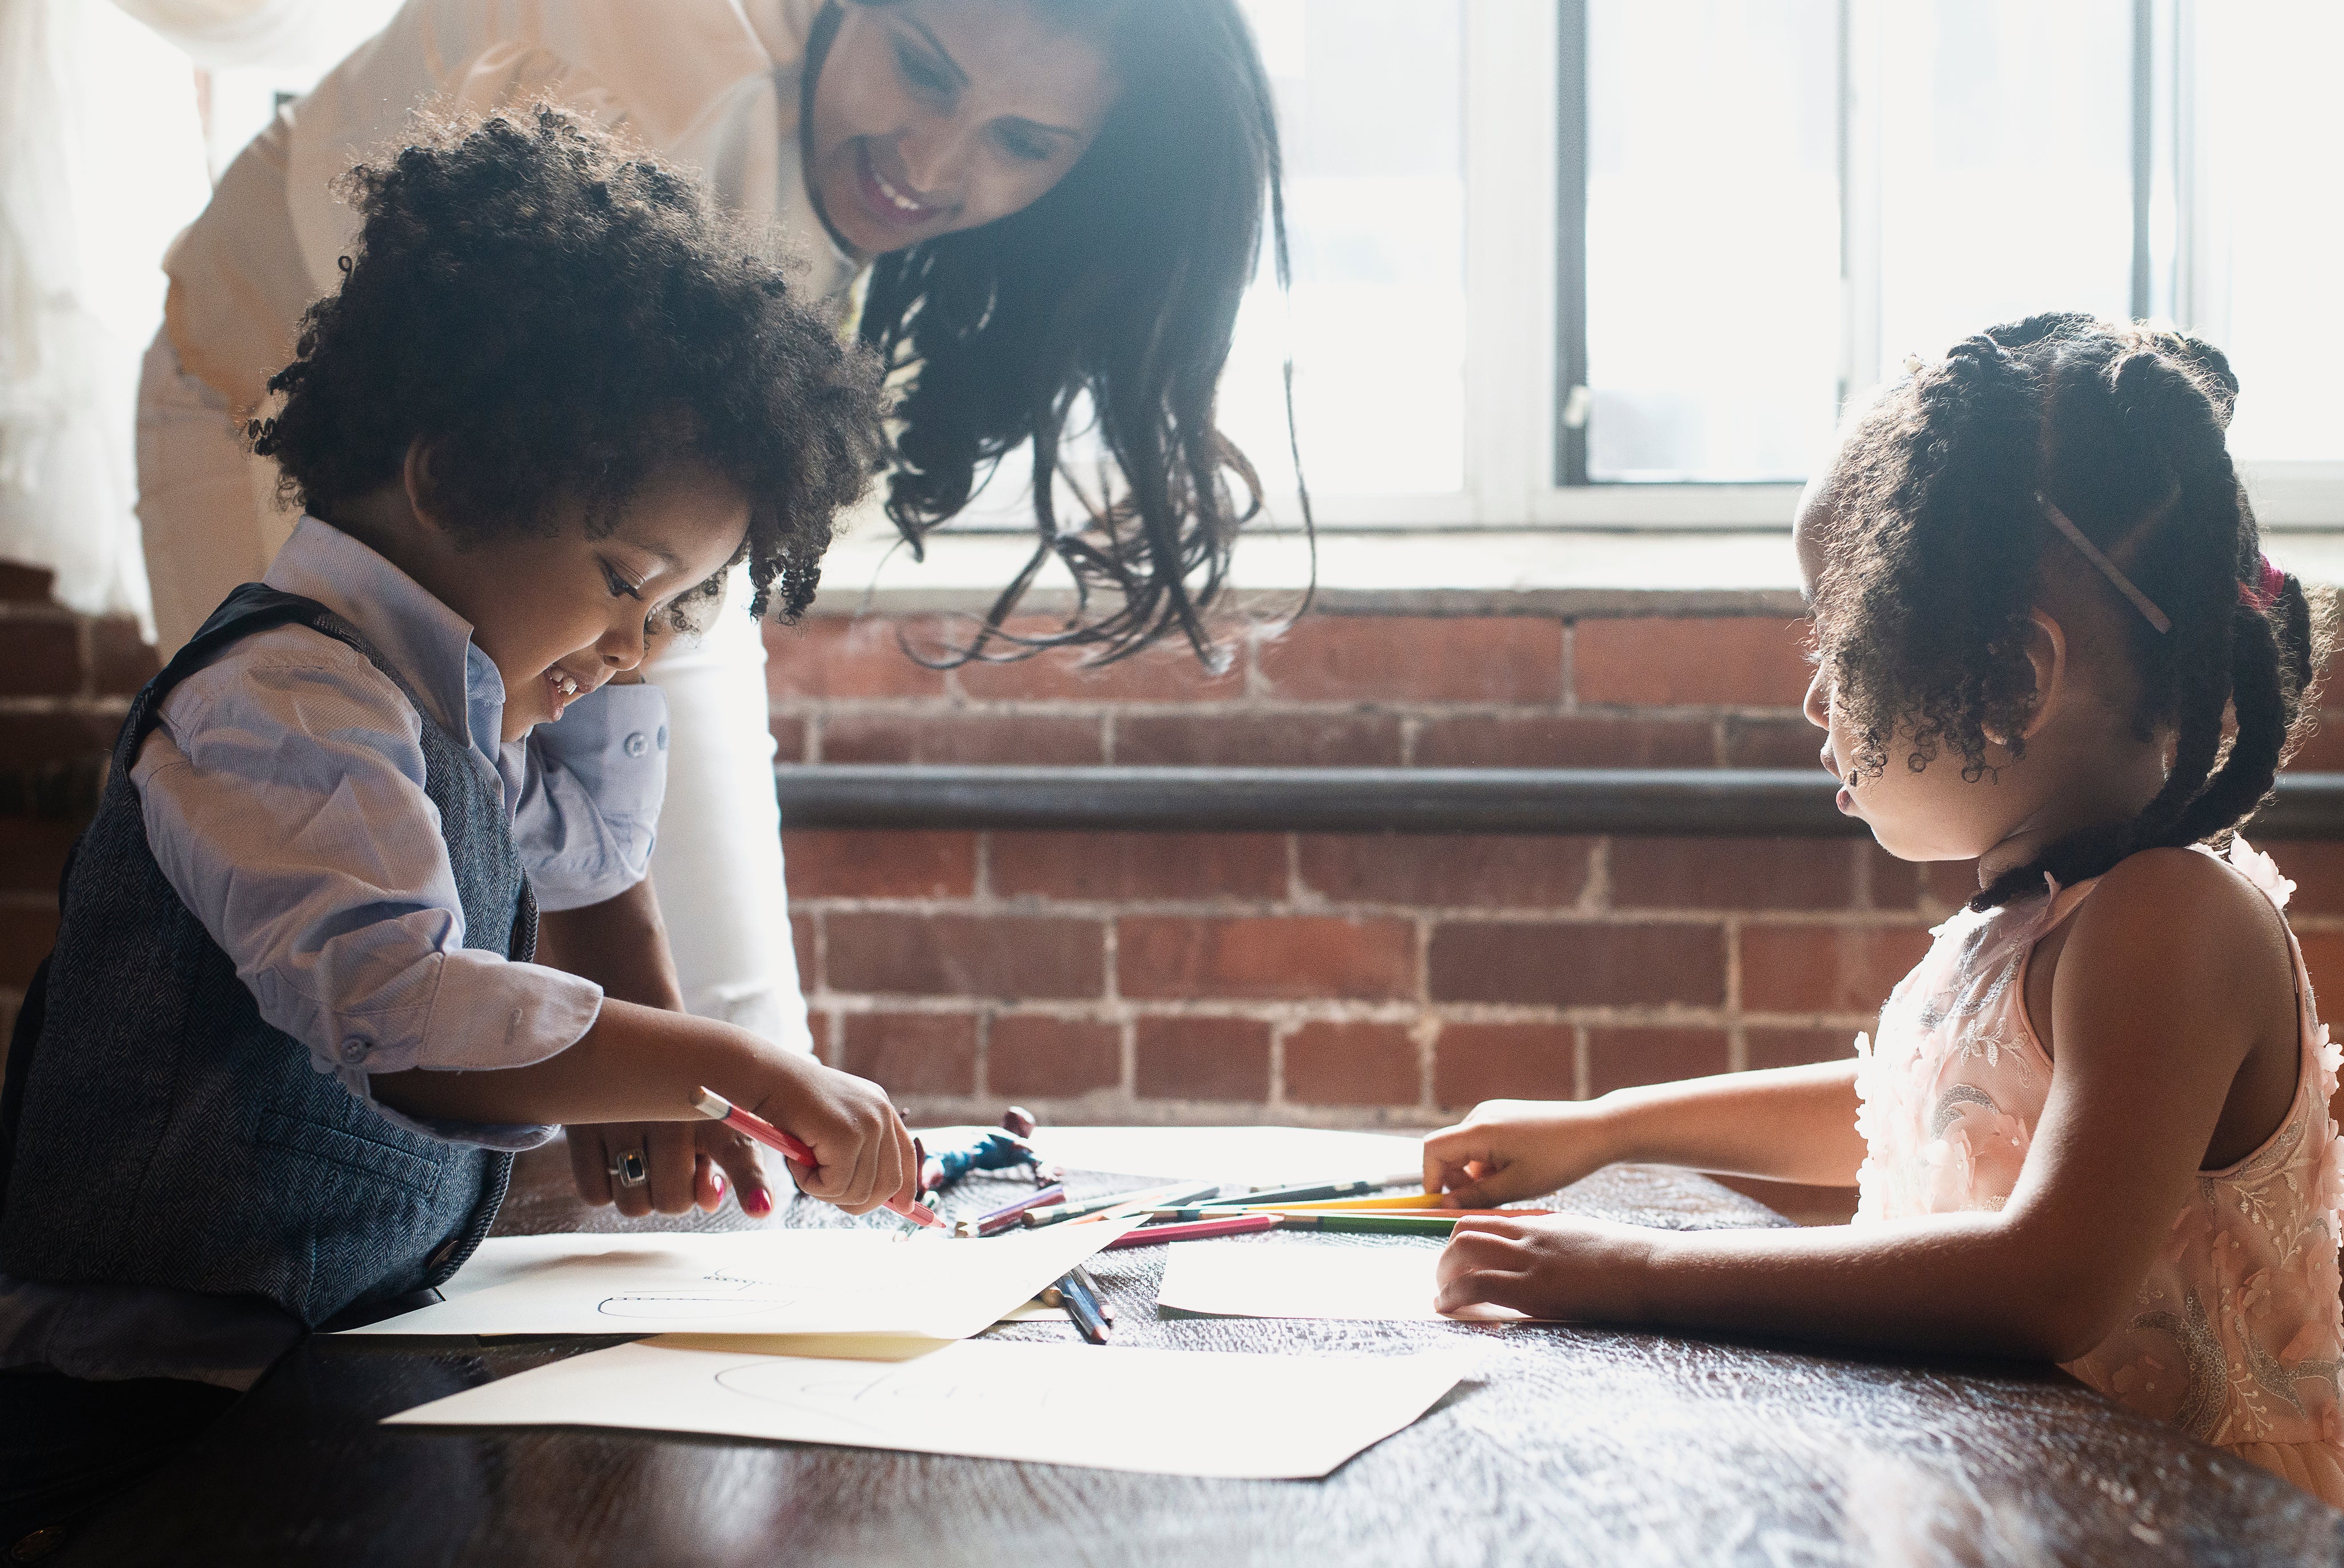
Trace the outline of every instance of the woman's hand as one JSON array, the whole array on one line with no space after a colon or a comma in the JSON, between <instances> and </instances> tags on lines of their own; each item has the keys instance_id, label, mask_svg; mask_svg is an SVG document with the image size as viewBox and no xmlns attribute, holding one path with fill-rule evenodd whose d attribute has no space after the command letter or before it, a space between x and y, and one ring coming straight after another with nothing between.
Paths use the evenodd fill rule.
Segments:
<instances>
[{"instance_id":1,"label":"woman's hand","mask_svg":"<svg viewBox=\"0 0 2344 1568\"><path fill-rule=\"evenodd\" d=\"M775 1207L756 1142L722 1124L703 1119L694 1122L585 1124L565 1128L576 1188L582 1200L594 1207L615 1203L621 1213L637 1219L652 1212L679 1215L695 1207L712 1213L720 1207L729 1182L744 1213L762 1219ZM631 1153L642 1156L647 1181L631 1187L617 1180L616 1168L621 1158Z\"/></svg>"},{"instance_id":2,"label":"woman's hand","mask_svg":"<svg viewBox=\"0 0 2344 1568\"><path fill-rule=\"evenodd\" d=\"M1510 1308L1540 1319L1628 1322L1642 1317L1636 1283L1655 1233L1632 1227L1570 1216L1527 1217L1518 1219L1492 1216L1461 1219L1437 1265L1437 1310L1450 1312L1483 1303Z\"/></svg>"},{"instance_id":3,"label":"woman's hand","mask_svg":"<svg viewBox=\"0 0 2344 1568\"><path fill-rule=\"evenodd\" d=\"M1610 1125L1600 1102L1496 1100L1480 1103L1463 1122L1426 1136L1423 1146L1423 1183L1426 1192L1445 1192L1448 1207L1489 1208L1555 1191L1613 1160Z\"/></svg>"}]
</instances>

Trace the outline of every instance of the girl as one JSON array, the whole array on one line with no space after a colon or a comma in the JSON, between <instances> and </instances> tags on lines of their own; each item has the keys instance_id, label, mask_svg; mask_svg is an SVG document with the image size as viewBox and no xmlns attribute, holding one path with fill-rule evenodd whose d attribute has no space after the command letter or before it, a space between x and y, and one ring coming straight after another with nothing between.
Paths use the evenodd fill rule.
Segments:
<instances>
[{"instance_id":1,"label":"girl","mask_svg":"<svg viewBox=\"0 0 2344 1568\"><path fill-rule=\"evenodd\" d=\"M1121 652L1168 633L1206 647L1200 612L1217 590L1241 514L1230 493L1251 471L1214 427L1213 398L1268 209L1282 267L1274 106L1237 0L408 0L384 29L319 82L224 170L210 206L172 248L167 325L148 355L140 393L139 504L164 653L175 648L231 586L259 572L291 521L262 504L229 430L290 354L300 309L330 287L352 223L329 182L404 128L409 109L429 101L484 112L544 96L616 125L710 178L721 205L774 228L809 260L804 288L835 319L854 317L852 285L867 280L854 332L905 375L886 509L914 544L964 509L996 459L1030 440L1046 475L1076 403L1086 402L1126 481L1120 505L1080 526L1053 514L1050 485L1036 487L1036 569L1056 551L1113 610L1065 633ZM652 869L688 1007L811 1050L788 924L761 638L747 618L728 615L699 644L660 653L646 669L672 703L672 768ZM582 1169L643 1138L640 1128L574 1131ZM662 1174L689 1168L678 1133L653 1138ZM636 1001L623 974L591 974Z\"/></svg>"},{"instance_id":2,"label":"girl","mask_svg":"<svg viewBox=\"0 0 2344 1568\"><path fill-rule=\"evenodd\" d=\"M2058 315L1994 329L1915 372L1862 417L1798 518L1795 538L1819 654L1806 704L1846 810L1901 859L1977 861L1981 890L1893 996L1854 1060L1621 1091L1585 1104L1490 1103L1425 1143L1426 1186L1470 1209L1548 1191L1616 1158L1862 1189L1853 1226L1791 1231L1672 1234L1567 1219L1463 1220L1440 1260L1440 1307L1490 1301L1548 1316L1758 1331L1909 1350L2038 1357L2344 1506L2337 1212L2344 1196L2329 1102L2337 1064L2281 909L2289 885L2235 837L2225 859L2202 847L2230 834L2268 794L2323 649L2301 586L2264 560L2224 441L2238 387L2221 353L2187 336Z\"/></svg>"},{"instance_id":3,"label":"girl","mask_svg":"<svg viewBox=\"0 0 2344 1568\"><path fill-rule=\"evenodd\" d=\"M0 1546L65 1520L156 1462L306 1330L439 1284L459 1269L493 1222L516 1150L550 1139L558 1123L684 1122L702 1083L794 1131L817 1155L804 1190L857 1213L912 1191L912 1144L881 1089L728 1024L631 1004L532 960L539 921L611 904L642 916L642 968L667 967L643 877L664 763L664 705L655 687L629 683L652 630L704 612L732 562L787 614L810 600L834 513L863 490L877 438L876 380L688 181L600 131L544 110L435 131L352 181L364 223L340 290L307 313L296 360L270 383L286 400L254 433L307 511L261 582L240 587L133 703L98 811L67 872L58 940L18 1016L0 1116ZM754 1154L743 1143L716 1150L751 1213L771 1210ZM600 1179L644 1186L642 1148L617 1150Z\"/></svg>"}]
</instances>

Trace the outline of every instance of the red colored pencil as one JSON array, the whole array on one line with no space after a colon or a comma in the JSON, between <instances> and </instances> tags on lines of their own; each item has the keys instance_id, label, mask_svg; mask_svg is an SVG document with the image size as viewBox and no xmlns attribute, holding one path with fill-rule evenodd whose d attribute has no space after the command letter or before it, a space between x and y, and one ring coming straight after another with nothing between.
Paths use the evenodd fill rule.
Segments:
<instances>
[{"instance_id":1,"label":"red colored pencil","mask_svg":"<svg viewBox=\"0 0 2344 1568\"><path fill-rule=\"evenodd\" d=\"M1145 1226L1107 1243L1105 1249L1115 1249L1193 1239L1243 1234L1277 1228L1282 1223L1282 1216L1263 1212L1189 1223Z\"/></svg>"},{"instance_id":2,"label":"red colored pencil","mask_svg":"<svg viewBox=\"0 0 2344 1568\"><path fill-rule=\"evenodd\" d=\"M719 1120L811 1169L820 1165L813 1150L801 1140L702 1086L693 1097L693 1108L710 1118ZM885 1207L924 1227L941 1227L943 1222L926 1207L910 1199L890 1199Z\"/></svg>"}]
</instances>

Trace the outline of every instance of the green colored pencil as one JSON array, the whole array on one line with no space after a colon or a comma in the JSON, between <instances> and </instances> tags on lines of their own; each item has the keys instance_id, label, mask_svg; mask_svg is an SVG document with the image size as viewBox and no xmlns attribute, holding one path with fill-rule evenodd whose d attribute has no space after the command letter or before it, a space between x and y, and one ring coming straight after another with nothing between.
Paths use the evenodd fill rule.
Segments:
<instances>
[{"instance_id":1,"label":"green colored pencil","mask_svg":"<svg viewBox=\"0 0 2344 1568\"><path fill-rule=\"evenodd\" d=\"M1298 1214L1289 1212L1281 1216L1281 1229L1314 1229L1329 1232L1448 1237L1461 1216L1431 1214L1349 1213Z\"/></svg>"}]
</instances>

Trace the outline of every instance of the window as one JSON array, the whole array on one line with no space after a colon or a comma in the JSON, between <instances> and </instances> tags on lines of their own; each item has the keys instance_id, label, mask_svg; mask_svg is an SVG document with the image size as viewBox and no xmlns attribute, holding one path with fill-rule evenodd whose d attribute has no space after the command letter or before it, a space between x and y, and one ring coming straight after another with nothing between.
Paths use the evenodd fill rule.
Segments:
<instances>
[{"instance_id":1,"label":"window","mask_svg":"<svg viewBox=\"0 0 2344 1568\"><path fill-rule=\"evenodd\" d=\"M1246 0L1276 85L1288 158L1295 288L1284 308L1265 278L1247 304L1223 391L1224 421L1271 484L1274 518L1295 521L1278 369L1290 349L1302 454L1322 523L1338 527L1781 528L1849 400L1983 326L2046 309L2176 319L2225 347L2244 383L2233 440L2265 523L2344 529L2344 329L2334 298L2344 230L2344 106L2324 76L2344 51L2344 8L2317 0Z\"/></svg>"}]
</instances>

